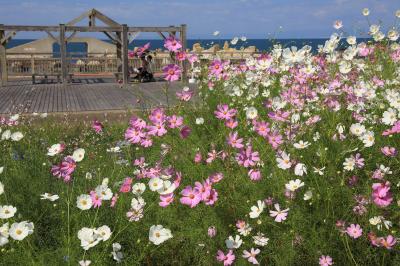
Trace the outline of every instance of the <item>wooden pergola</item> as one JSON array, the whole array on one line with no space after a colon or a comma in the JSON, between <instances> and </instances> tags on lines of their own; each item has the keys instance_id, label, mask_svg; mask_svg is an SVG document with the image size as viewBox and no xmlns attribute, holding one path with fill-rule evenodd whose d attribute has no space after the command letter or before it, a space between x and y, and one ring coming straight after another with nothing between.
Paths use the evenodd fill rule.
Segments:
<instances>
[{"instance_id":1,"label":"wooden pergola","mask_svg":"<svg viewBox=\"0 0 400 266\"><path fill-rule=\"evenodd\" d=\"M99 32L103 33L116 45L118 62L122 67L123 84L128 84L129 80L128 53L128 46L130 43L130 37L135 36L141 32L151 32L158 33L164 39L168 38L164 33L177 37L177 33L179 33L179 38L182 43L182 48L185 52L187 45L187 41L186 34L187 28L185 24L179 26L157 27L132 27L125 24L120 24L95 9L92 9L82 14L66 24L60 24L57 26L37 26L15 25L6 25L0 24L0 68L1 86L7 85L8 79L6 52L6 44L15 36L17 32L25 31L34 32L44 32L56 42L60 45L61 75L61 80L63 84L68 83L68 72L67 43L79 32ZM86 18L90 19L89 20L88 26L76 26L76 24ZM184 61L183 65L182 78L186 80L187 72L187 65ZM107 26L96 26L97 19Z\"/></svg>"}]
</instances>

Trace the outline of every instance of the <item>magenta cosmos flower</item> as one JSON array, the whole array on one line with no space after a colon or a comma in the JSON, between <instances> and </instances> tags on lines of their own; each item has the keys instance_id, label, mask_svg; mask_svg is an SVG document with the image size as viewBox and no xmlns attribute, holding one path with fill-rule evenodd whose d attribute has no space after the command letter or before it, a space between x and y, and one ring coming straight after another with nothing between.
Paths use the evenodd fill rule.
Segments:
<instances>
[{"instance_id":1,"label":"magenta cosmos flower","mask_svg":"<svg viewBox=\"0 0 400 266\"><path fill-rule=\"evenodd\" d=\"M362 234L363 231L359 224L351 224L350 226L346 228L346 233L351 237L355 239L359 238Z\"/></svg>"},{"instance_id":2,"label":"magenta cosmos flower","mask_svg":"<svg viewBox=\"0 0 400 266\"><path fill-rule=\"evenodd\" d=\"M170 64L164 67L163 66L164 77L167 81L171 81L170 82L179 80L181 74L181 70L179 66L175 64Z\"/></svg>"},{"instance_id":3,"label":"magenta cosmos flower","mask_svg":"<svg viewBox=\"0 0 400 266\"><path fill-rule=\"evenodd\" d=\"M169 37L165 39L164 43L164 47L170 51L173 52L178 52L182 47L182 45L179 40L178 40L173 36L169 36Z\"/></svg>"},{"instance_id":4,"label":"magenta cosmos flower","mask_svg":"<svg viewBox=\"0 0 400 266\"><path fill-rule=\"evenodd\" d=\"M240 149L244 147L243 143L242 145L243 140L242 138L238 138L238 133L236 132L232 133L229 133L229 135L227 139L227 142L231 147Z\"/></svg>"},{"instance_id":5,"label":"magenta cosmos flower","mask_svg":"<svg viewBox=\"0 0 400 266\"><path fill-rule=\"evenodd\" d=\"M202 199L202 195L201 194L198 190L197 188L193 188L190 186L188 186L184 188L181 193L183 197L180 198L180 201L182 204L190 206L192 208L198 205Z\"/></svg>"},{"instance_id":6,"label":"magenta cosmos flower","mask_svg":"<svg viewBox=\"0 0 400 266\"><path fill-rule=\"evenodd\" d=\"M327 255L325 256L326 255L322 255L319 259L319 265L322 266L328 266L333 265L333 261L331 257Z\"/></svg>"},{"instance_id":7,"label":"magenta cosmos flower","mask_svg":"<svg viewBox=\"0 0 400 266\"><path fill-rule=\"evenodd\" d=\"M216 233L216 229L215 226L210 226L208 229L208 236L211 238L215 237Z\"/></svg>"},{"instance_id":8,"label":"magenta cosmos flower","mask_svg":"<svg viewBox=\"0 0 400 266\"><path fill-rule=\"evenodd\" d=\"M96 133L99 133L103 131L103 124L97 120L94 120L92 124L92 128L94 129Z\"/></svg>"},{"instance_id":9,"label":"magenta cosmos flower","mask_svg":"<svg viewBox=\"0 0 400 266\"><path fill-rule=\"evenodd\" d=\"M218 250L216 258L218 261L223 262L224 266L232 265L235 259L235 255L234 255L232 250L228 250L230 251L225 255L222 250Z\"/></svg>"},{"instance_id":10,"label":"magenta cosmos flower","mask_svg":"<svg viewBox=\"0 0 400 266\"><path fill-rule=\"evenodd\" d=\"M259 155L260 154L256 151L253 152L251 144L246 147L246 149L242 149L239 153L236 154L236 157L235 157L239 165L241 165L247 168L248 167L255 166L256 162L260 161Z\"/></svg>"},{"instance_id":11,"label":"magenta cosmos flower","mask_svg":"<svg viewBox=\"0 0 400 266\"><path fill-rule=\"evenodd\" d=\"M390 184L391 183L387 182L385 184L379 183L374 183L372 186L373 191L372 194L372 198L375 204L380 207L386 207L391 204L393 200L392 193L391 195L390 188Z\"/></svg>"},{"instance_id":12,"label":"magenta cosmos flower","mask_svg":"<svg viewBox=\"0 0 400 266\"><path fill-rule=\"evenodd\" d=\"M223 70L223 65L221 61L216 59L214 60L213 60L209 67L210 74L215 75L217 76L221 74Z\"/></svg>"},{"instance_id":13,"label":"magenta cosmos flower","mask_svg":"<svg viewBox=\"0 0 400 266\"><path fill-rule=\"evenodd\" d=\"M63 178L64 182L69 182L71 179L71 175L74 171L76 167L76 162L69 156L68 156L63 159L63 161L58 165L56 165L52 166L51 172L53 176L55 176L58 178Z\"/></svg>"}]
</instances>

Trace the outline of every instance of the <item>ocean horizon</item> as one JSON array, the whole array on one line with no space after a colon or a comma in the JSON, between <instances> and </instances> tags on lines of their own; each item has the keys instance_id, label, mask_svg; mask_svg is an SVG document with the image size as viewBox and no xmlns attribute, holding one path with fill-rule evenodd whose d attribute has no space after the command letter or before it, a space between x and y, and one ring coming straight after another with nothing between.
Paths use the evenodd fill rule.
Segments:
<instances>
[{"instance_id":1,"label":"ocean horizon","mask_svg":"<svg viewBox=\"0 0 400 266\"><path fill-rule=\"evenodd\" d=\"M262 52L271 50L274 44L279 43L284 47L288 47L293 46L302 47L305 45L310 45L315 53L319 45L323 45L328 38L306 38L302 39L296 38L282 38L280 39L248 39L245 41L240 40L234 45L230 44L231 39L187 39L187 46L191 51L193 46L196 43L200 43L203 48L208 49L217 43L222 48L227 40L231 48L240 49L244 47L255 46L258 50ZM134 41L129 45L129 49L133 49L135 47L142 46L150 41L150 50L160 49L164 49L163 44L163 40L159 39L139 39ZM68 52L81 53L86 53L86 46L82 43L70 43L67 48ZM37 39L12 39L6 46L7 49L28 43ZM345 47L347 46L345 39L341 39L340 46ZM57 44L55 44L53 50L57 50L59 49ZM359 38L360 41L367 41L367 38ZM100 39L110 43L112 42L109 40Z\"/></svg>"}]
</instances>

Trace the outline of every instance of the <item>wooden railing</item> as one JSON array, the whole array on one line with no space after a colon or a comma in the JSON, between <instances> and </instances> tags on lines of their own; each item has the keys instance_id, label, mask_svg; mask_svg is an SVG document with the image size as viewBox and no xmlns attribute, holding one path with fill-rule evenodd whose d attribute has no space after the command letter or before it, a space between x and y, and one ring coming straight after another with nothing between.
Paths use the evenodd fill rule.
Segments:
<instances>
[{"instance_id":1,"label":"wooden railing","mask_svg":"<svg viewBox=\"0 0 400 266\"><path fill-rule=\"evenodd\" d=\"M61 62L60 58L56 57L52 54L45 53L27 54L15 54L9 53L7 57L7 67L9 76L29 76L33 74L54 73L61 73ZM94 54L86 55L78 53L72 53L67 56L68 66L68 72L74 74L112 74L116 72L122 72L118 68L118 62L115 54ZM206 52L198 54L204 64L217 57L223 59L229 59L235 62L239 62L249 56L255 56L255 53L245 52L226 52L220 51L216 53ZM157 53L157 55L153 57L153 68L154 72L162 72L162 67L173 62L167 53ZM137 58L129 58L129 66L131 69L141 67L141 61Z\"/></svg>"}]
</instances>

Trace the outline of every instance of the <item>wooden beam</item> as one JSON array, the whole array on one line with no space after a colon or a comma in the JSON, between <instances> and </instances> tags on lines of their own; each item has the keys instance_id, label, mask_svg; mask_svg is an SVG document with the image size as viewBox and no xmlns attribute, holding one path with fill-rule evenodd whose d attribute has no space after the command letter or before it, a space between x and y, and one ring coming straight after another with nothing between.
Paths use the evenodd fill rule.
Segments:
<instances>
[{"instance_id":1,"label":"wooden beam","mask_svg":"<svg viewBox=\"0 0 400 266\"><path fill-rule=\"evenodd\" d=\"M67 44L65 37L65 28L66 28L65 24L60 24L59 28L60 36L60 51L61 57L60 55L61 61L61 79L63 84L66 84L68 80L67 81L68 64L66 56L66 42Z\"/></svg>"},{"instance_id":2,"label":"wooden beam","mask_svg":"<svg viewBox=\"0 0 400 266\"><path fill-rule=\"evenodd\" d=\"M95 15L89 15L89 27L93 27L96 26L95 19Z\"/></svg>"},{"instance_id":3,"label":"wooden beam","mask_svg":"<svg viewBox=\"0 0 400 266\"><path fill-rule=\"evenodd\" d=\"M81 21L85 18L89 16L92 12L92 10L90 10L88 11L83 13L79 16L75 18L66 24L67 26L71 26L76 24L77 23Z\"/></svg>"},{"instance_id":4,"label":"wooden beam","mask_svg":"<svg viewBox=\"0 0 400 266\"><path fill-rule=\"evenodd\" d=\"M59 32L59 26L38 26L16 25L1 25L0 30L7 31L42 31ZM67 32L73 31L88 32L101 32L105 31L110 32L121 32L122 30L120 26L110 26L112 27L102 26L91 27L85 26L78 26L66 25L65 30ZM180 31L181 27L169 26L171 27L128 27L128 32L175 32Z\"/></svg>"},{"instance_id":5,"label":"wooden beam","mask_svg":"<svg viewBox=\"0 0 400 266\"><path fill-rule=\"evenodd\" d=\"M14 31L7 33L7 35L2 38L1 38L0 42L1 44L6 45L12 38L13 37L16 35L16 32Z\"/></svg>"},{"instance_id":6,"label":"wooden beam","mask_svg":"<svg viewBox=\"0 0 400 266\"><path fill-rule=\"evenodd\" d=\"M129 32L128 35L128 43L131 44L140 33L141 32Z\"/></svg>"},{"instance_id":7,"label":"wooden beam","mask_svg":"<svg viewBox=\"0 0 400 266\"><path fill-rule=\"evenodd\" d=\"M16 25L1 25L0 28L0 30L7 31L48 31L59 31L59 27L57 26L34 26Z\"/></svg>"},{"instance_id":8,"label":"wooden beam","mask_svg":"<svg viewBox=\"0 0 400 266\"><path fill-rule=\"evenodd\" d=\"M2 86L6 86L8 81L7 65L6 56L6 48L4 44L2 43L0 43L0 76L1 80L0 85ZM6 33L2 30L0 30L0 39L3 39L5 34Z\"/></svg>"},{"instance_id":9,"label":"wooden beam","mask_svg":"<svg viewBox=\"0 0 400 266\"><path fill-rule=\"evenodd\" d=\"M167 37L161 32L157 32L161 37L162 38L165 40Z\"/></svg>"},{"instance_id":10,"label":"wooden beam","mask_svg":"<svg viewBox=\"0 0 400 266\"><path fill-rule=\"evenodd\" d=\"M170 26L168 27L129 27L128 30L130 32L140 31L141 32L171 32L175 31L175 32L180 30L181 29L180 27Z\"/></svg>"},{"instance_id":11,"label":"wooden beam","mask_svg":"<svg viewBox=\"0 0 400 266\"><path fill-rule=\"evenodd\" d=\"M107 37L115 43L120 43L121 45L121 39L115 34L111 32L103 32Z\"/></svg>"},{"instance_id":12,"label":"wooden beam","mask_svg":"<svg viewBox=\"0 0 400 266\"><path fill-rule=\"evenodd\" d=\"M47 33L49 37L53 39L53 40L59 44L60 44L60 40L54 36L51 32L46 30L45 32Z\"/></svg>"},{"instance_id":13,"label":"wooden beam","mask_svg":"<svg viewBox=\"0 0 400 266\"><path fill-rule=\"evenodd\" d=\"M128 37L128 26L125 24L123 24L122 27L122 52L122 64L123 84L126 85L127 85L129 81L129 70L128 63L129 65L128 54L128 46L129 42Z\"/></svg>"},{"instance_id":14,"label":"wooden beam","mask_svg":"<svg viewBox=\"0 0 400 266\"><path fill-rule=\"evenodd\" d=\"M118 23L105 15L99 11L95 9L93 9L92 12L95 17L104 23L109 26L120 26L122 25Z\"/></svg>"},{"instance_id":15,"label":"wooden beam","mask_svg":"<svg viewBox=\"0 0 400 266\"><path fill-rule=\"evenodd\" d=\"M182 47L182 51L186 52L187 44L187 26L186 24L182 24L181 27L180 36ZM188 67L187 60L183 60L185 61L182 61L182 69L183 67L182 74L182 81L186 82L187 80L187 71Z\"/></svg>"},{"instance_id":16,"label":"wooden beam","mask_svg":"<svg viewBox=\"0 0 400 266\"><path fill-rule=\"evenodd\" d=\"M73 32L72 32L70 36L66 38L67 42L68 42L79 32L75 31Z\"/></svg>"}]
</instances>

